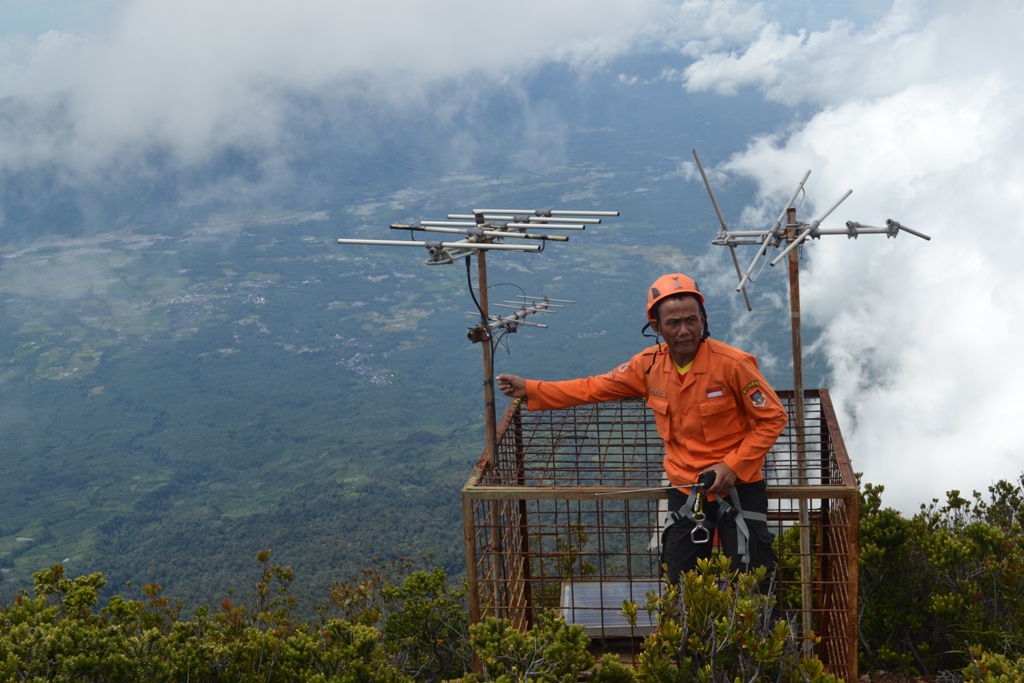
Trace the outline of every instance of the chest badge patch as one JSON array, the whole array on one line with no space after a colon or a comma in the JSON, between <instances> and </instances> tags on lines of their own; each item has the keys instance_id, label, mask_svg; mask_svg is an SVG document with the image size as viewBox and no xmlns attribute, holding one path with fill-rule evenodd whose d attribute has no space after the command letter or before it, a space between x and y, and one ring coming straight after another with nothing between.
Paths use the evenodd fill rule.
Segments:
<instances>
[{"instance_id":1,"label":"chest badge patch","mask_svg":"<svg viewBox=\"0 0 1024 683\"><path fill-rule=\"evenodd\" d=\"M755 407L763 407L766 403L766 396L759 390L755 390L749 397Z\"/></svg>"},{"instance_id":2,"label":"chest badge patch","mask_svg":"<svg viewBox=\"0 0 1024 683\"><path fill-rule=\"evenodd\" d=\"M715 398L723 396L723 388L719 386L720 387L709 387L707 390L707 398Z\"/></svg>"}]
</instances>

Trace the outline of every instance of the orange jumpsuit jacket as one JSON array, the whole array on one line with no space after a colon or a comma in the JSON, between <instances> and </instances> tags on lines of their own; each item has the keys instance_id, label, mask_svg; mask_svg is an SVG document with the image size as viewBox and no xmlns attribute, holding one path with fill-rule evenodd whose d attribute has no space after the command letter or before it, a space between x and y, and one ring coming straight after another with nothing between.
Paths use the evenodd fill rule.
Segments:
<instances>
[{"instance_id":1,"label":"orange jumpsuit jacket","mask_svg":"<svg viewBox=\"0 0 1024 683\"><path fill-rule=\"evenodd\" d=\"M664 466L669 482L676 487L687 487L696 482L698 474L718 462L725 462L737 475L738 483L761 481L764 458L787 424L787 415L779 399L761 374L754 356L713 339L706 339L699 347L689 372L681 379L667 350L660 346L649 347L607 374L581 379L551 382L526 380L527 408L531 410L554 409L641 395L654 413L658 433L664 441L666 450Z\"/></svg>"}]
</instances>

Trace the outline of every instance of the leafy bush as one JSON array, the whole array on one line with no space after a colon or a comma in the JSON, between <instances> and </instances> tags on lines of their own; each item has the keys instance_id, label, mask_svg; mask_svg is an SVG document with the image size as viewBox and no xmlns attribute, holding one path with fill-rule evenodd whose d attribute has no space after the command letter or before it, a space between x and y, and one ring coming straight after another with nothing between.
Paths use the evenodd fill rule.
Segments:
<instances>
[{"instance_id":1,"label":"leafy bush","mask_svg":"<svg viewBox=\"0 0 1024 683\"><path fill-rule=\"evenodd\" d=\"M591 679L592 683L632 683L636 680L634 668L622 665L619 656L609 653L603 656Z\"/></svg>"},{"instance_id":2,"label":"leafy bush","mask_svg":"<svg viewBox=\"0 0 1024 683\"><path fill-rule=\"evenodd\" d=\"M412 571L413 563L400 558L386 562L374 561L371 567L364 569L359 579L347 582L336 582L333 586L328 604L319 610L322 616L334 614L350 623L373 627L381 633L383 647L394 665L417 680L429 683L459 677L472 666L472 651L470 646L467 595L466 586L452 587L443 569Z\"/></svg>"},{"instance_id":3,"label":"leafy bush","mask_svg":"<svg viewBox=\"0 0 1024 683\"><path fill-rule=\"evenodd\" d=\"M468 623L465 586L450 586L441 568L416 569L404 559L374 564L353 581L334 583L329 599L309 622L296 618L291 569L270 563L270 551L261 551L259 577L242 601L232 595L216 607L201 607L189 618L181 618L182 602L165 597L157 584L143 585L141 594L115 595L100 609L100 594L105 582L100 573L68 579L61 564L36 573L31 596L26 590L0 609L0 681L299 681L393 683L452 680L550 683L569 680L594 664L583 627L570 626L552 613L542 613L531 631L520 634L505 621L489 619L471 628ZM862 670L897 669L925 674L961 668L969 681L992 683L1024 680L1024 476L1014 485L1003 480L969 499L952 490L943 504L935 500L909 519L882 504L883 487L866 484L861 494L860 651ZM650 596L646 608L657 615L657 630L644 641L637 671L606 655L591 676L594 683L717 683L721 681L779 681L808 683L833 681L816 658L803 657L786 622L773 619L774 597L757 592L764 573L744 575L729 570L728 559L717 555L658 596ZM587 575L591 568L578 559L587 536L582 525L554 543L560 554L556 574ZM624 612L635 626L639 606L626 602ZM478 674L469 673L474 649L484 669Z\"/></svg>"},{"instance_id":4,"label":"leafy bush","mask_svg":"<svg viewBox=\"0 0 1024 683\"><path fill-rule=\"evenodd\" d=\"M948 493L944 505L934 499L909 520L893 509L881 507L882 486L865 485L861 497L860 542L860 605L861 669L899 669L923 674L964 667L970 659L963 643L976 643L988 652L1014 658L1024 655L1024 535L1021 524L1024 508L1023 475L1016 486L1002 480L990 487L988 500L975 491L970 501L955 490Z\"/></svg>"},{"instance_id":5,"label":"leafy bush","mask_svg":"<svg viewBox=\"0 0 1024 683\"><path fill-rule=\"evenodd\" d=\"M294 602L287 590L293 578L290 568L269 563L269 550L258 554L261 567L260 579L252 586L249 606L226 598L217 609L199 608L192 619L180 620L180 603L166 598L155 583L143 587L144 599L114 596L103 610L96 610L104 580L100 574L67 579L60 564L34 574L34 596L23 593L0 611L0 681L172 681L356 683L405 683L409 681L439 681L443 677L461 675L470 661L463 590L449 587L443 570L409 572L411 564L401 562L401 584L394 582L395 575L369 570L369 580L348 584L359 595L350 602L357 608L346 610L336 604L323 607L317 619L308 623L294 618ZM338 586L332 601L346 594L344 586Z\"/></svg>"},{"instance_id":6,"label":"leafy bush","mask_svg":"<svg viewBox=\"0 0 1024 683\"><path fill-rule=\"evenodd\" d=\"M764 567L745 575L731 570L729 557L716 555L709 559L698 561L698 567L682 576L679 585L666 585L662 595L649 594L645 610L656 615L657 628L643 643L635 680L644 683L727 683L737 680L752 682L836 683L837 678L824 672L823 664L815 657L803 657L786 621L773 618L774 596L759 592L758 587L765 578ZM639 608L635 603L625 602L622 611L635 628ZM623 680L619 671L609 671L609 680Z\"/></svg>"},{"instance_id":7,"label":"leafy bush","mask_svg":"<svg viewBox=\"0 0 1024 683\"><path fill-rule=\"evenodd\" d=\"M982 651L980 647L976 646L971 649L972 660L963 670L965 683L1019 683L1024 680L1024 656L1014 661L1002 655Z\"/></svg>"},{"instance_id":8,"label":"leafy bush","mask_svg":"<svg viewBox=\"0 0 1024 683\"><path fill-rule=\"evenodd\" d=\"M592 665L594 661L588 650L590 642L583 626L568 626L563 618L552 611L539 612L532 628L525 633L513 628L508 620L489 617L470 628L472 645L481 662L483 671L480 675L470 674L463 679L464 683L478 683L482 681L493 681L497 683L567 683L576 681L579 673Z\"/></svg>"}]
</instances>

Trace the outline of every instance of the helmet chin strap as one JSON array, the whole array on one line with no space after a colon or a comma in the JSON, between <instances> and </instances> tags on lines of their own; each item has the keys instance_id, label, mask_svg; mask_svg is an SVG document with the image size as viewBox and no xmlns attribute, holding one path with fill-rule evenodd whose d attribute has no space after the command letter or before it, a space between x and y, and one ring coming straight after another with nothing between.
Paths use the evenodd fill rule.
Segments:
<instances>
[{"instance_id":1,"label":"helmet chin strap","mask_svg":"<svg viewBox=\"0 0 1024 683\"><path fill-rule=\"evenodd\" d=\"M655 343L660 346L660 333L650 334L646 331L650 330L654 330L650 322L649 322L642 328L641 333L644 337L652 338L656 339ZM652 368L656 360L657 354L652 354L652 362L645 374L649 375Z\"/></svg>"},{"instance_id":2,"label":"helmet chin strap","mask_svg":"<svg viewBox=\"0 0 1024 683\"><path fill-rule=\"evenodd\" d=\"M656 361L657 357L657 353L652 354L652 361L651 365L647 369L645 374L649 375ZM656 344L660 346L660 337L658 337Z\"/></svg>"}]
</instances>

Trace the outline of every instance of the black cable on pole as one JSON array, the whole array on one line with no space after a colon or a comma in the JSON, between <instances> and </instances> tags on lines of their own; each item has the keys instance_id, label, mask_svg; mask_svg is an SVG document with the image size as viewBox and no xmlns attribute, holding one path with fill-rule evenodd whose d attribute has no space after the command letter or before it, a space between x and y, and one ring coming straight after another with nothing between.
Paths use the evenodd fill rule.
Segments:
<instances>
[{"instance_id":1,"label":"black cable on pole","mask_svg":"<svg viewBox=\"0 0 1024 683\"><path fill-rule=\"evenodd\" d=\"M466 264L467 282L471 296L481 317L481 323L484 329L487 333L487 343L491 344L490 365L490 376L494 377L494 361L496 346L494 336L490 334L489 321L485 315L479 302L474 292L471 277L471 263L470 265L471 256L467 256L465 259Z\"/></svg>"},{"instance_id":2,"label":"black cable on pole","mask_svg":"<svg viewBox=\"0 0 1024 683\"><path fill-rule=\"evenodd\" d=\"M485 329L488 329L489 321L482 311L482 308L474 292L471 277L471 255L465 257L467 278L467 282L471 296L480 315L482 323Z\"/></svg>"},{"instance_id":3,"label":"black cable on pole","mask_svg":"<svg viewBox=\"0 0 1024 683\"><path fill-rule=\"evenodd\" d=\"M504 346L508 355L510 355L510 350L507 338L509 331L505 329L500 335L495 338L495 349L499 346Z\"/></svg>"},{"instance_id":4,"label":"black cable on pole","mask_svg":"<svg viewBox=\"0 0 1024 683\"><path fill-rule=\"evenodd\" d=\"M488 290L500 286L512 286L516 288L520 291L524 298L526 298L525 291L523 288L513 283L507 283L501 282L503 283L496 283L488 286Z\"/></svg>"},{"instance_id":5,"label":"black cable on pole","mask_svg":"<svg viewBox=\"0 0 1024 683\"><path fill-rule=\"evenodd\" d=\"M510 349L508 341L506 338L510 330L506 329L494 339L494 346L492 350L492 362L493 360L493 351L501 345L504 339L504 347L508 355L510 355ZM488 286L488 290L500 286L511 286L517 288L521 293L524 299L524 308L526 298L525 291L523 288L513 283L497 283Z\"/></svg>"}]
</instances>

